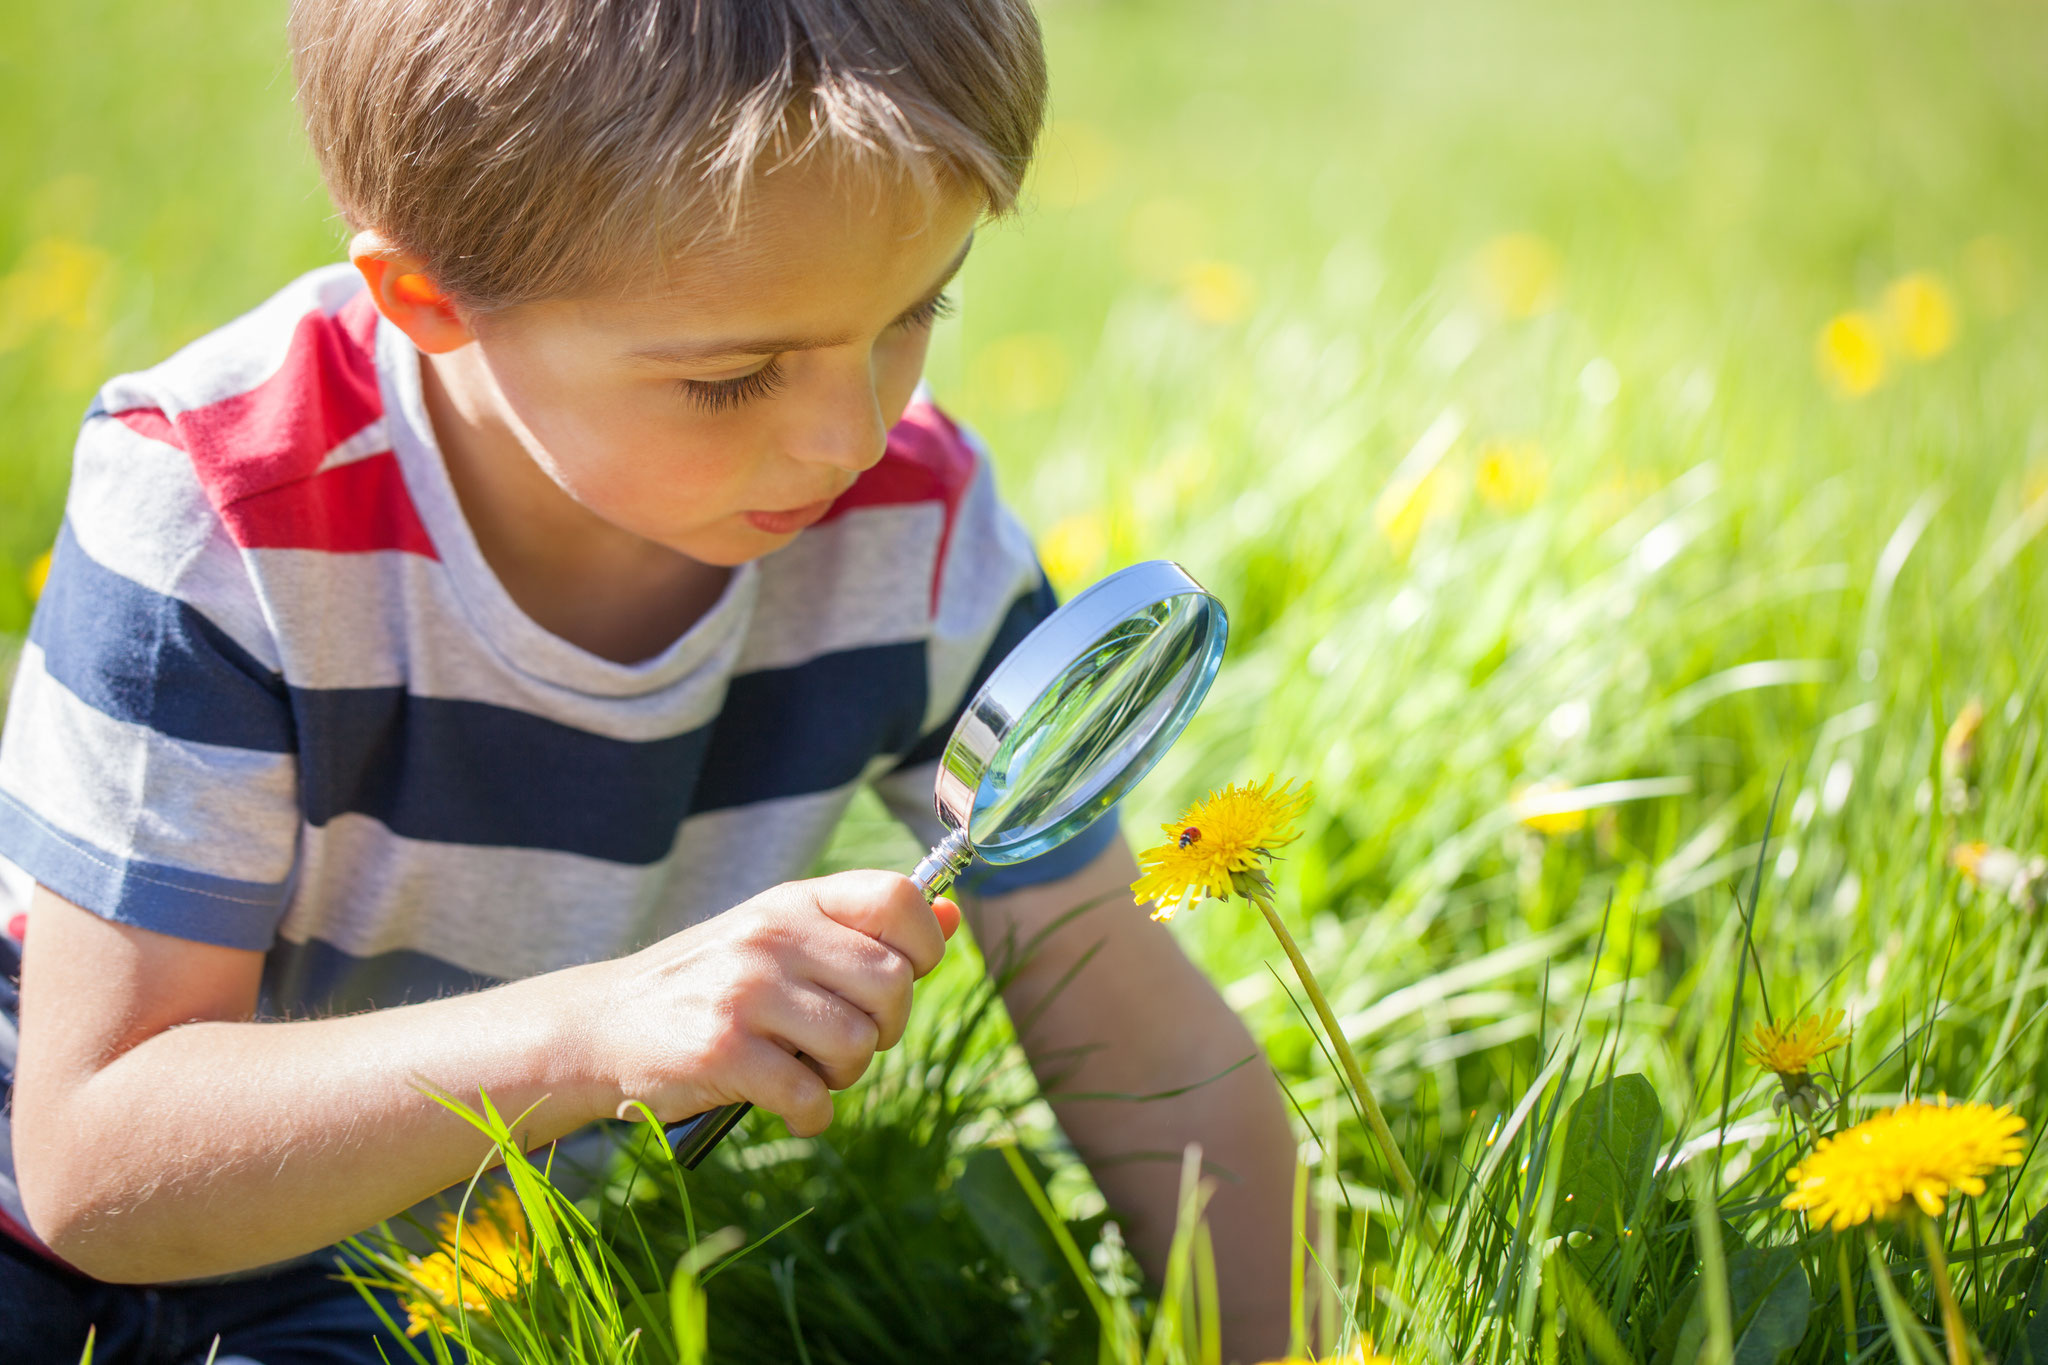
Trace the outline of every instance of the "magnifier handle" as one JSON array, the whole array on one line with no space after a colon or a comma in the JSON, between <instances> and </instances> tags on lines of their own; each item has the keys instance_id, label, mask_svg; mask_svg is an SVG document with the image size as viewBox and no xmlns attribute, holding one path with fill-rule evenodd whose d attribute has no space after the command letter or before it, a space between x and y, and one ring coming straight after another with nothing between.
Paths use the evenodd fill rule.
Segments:
<instances>
[{"instance_id":1,"label":"magnifier handle","mask_svg":"<svg viewBox=\"0 0 2048 1365\"><path fill-rule=\"evenodd\" d=\"M675 1159L687 1169L694 1169L753 1106L746 1102L738 1102L700 1113L665 1130ZM928 903L949 889L960 872L971 862L975 852L964 831L951 829L910 874Z\"/></svg>"},{"instance_id":2,"label":"magnifier handle","mask_svg":"<svg viewBox=\"0 0 2048 1365\"><path fill-rule=\"evenodd\" d=\"M929 851L910 876L929 903L950 889L957 877L974 858L974 850L964 830L952 829Z\"/></svg>"}]
</instances>

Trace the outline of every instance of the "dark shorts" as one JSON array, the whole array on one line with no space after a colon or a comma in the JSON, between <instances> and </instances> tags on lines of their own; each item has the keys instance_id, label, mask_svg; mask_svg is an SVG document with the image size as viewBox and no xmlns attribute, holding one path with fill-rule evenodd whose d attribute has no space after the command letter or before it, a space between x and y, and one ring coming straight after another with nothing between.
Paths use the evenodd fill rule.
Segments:
<instances>
[{"instance_id":1,"label":"dark shorts","mask_svg":"<svg viewBox=\"0 0 2048 1365\"><path fill-rule=\"evenodd\" d=\"M271 1275L215 1284L165 1287L107 1284L72 1273L0 1233L0 1361L10 1365L78 1365L89 1327L97 1327L93 1365L203 1365L218 1335L217 1365L375 1365L408 1363L413 1358L354 1287L337 1278L332 1268L306 1265ZM385 1297L386 1310L401 1326L406 1318L394 1297Z\"/></svg>"}]
</instances>

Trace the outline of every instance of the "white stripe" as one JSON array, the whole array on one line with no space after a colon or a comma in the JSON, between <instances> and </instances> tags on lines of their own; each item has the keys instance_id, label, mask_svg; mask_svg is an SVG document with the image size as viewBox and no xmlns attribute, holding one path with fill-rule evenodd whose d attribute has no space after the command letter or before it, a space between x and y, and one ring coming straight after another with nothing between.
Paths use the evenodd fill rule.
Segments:
<instances>
[{"instance_id":1,"label":"white stripe","mask_svg":"<svg viewBox=\"0 0 2048 1365\"><path fill-rule=\"evenodd\" d=\"M611 738L633 741L667 738L710 722L723 704L726 681L744 638L738 630L727 630L701 665L676 683L634 696L595 696L511 666L469 620L441 564L421 556L395 551L342 555L318 551L278 549L247 551L266 610L285 646L280 667L289 683L301 688L404 687L417 696L481 702L517 709Z\"/></svg>"},{"instance_id":2,"label":"white stripe","mask_svg":"<svg viewBox=\"0 0 2048 1365\"><path fill-rule=\"evenodd\" d=\"M176 448L140 435L113 418L89 422L79 441L66 515L79 546L98 564L156 593L180 599L194 607L273 671L279 667L277 651L242 557L205 496L188 457Z\"/></svg>"},{"instance_id":3,"label":"white stripe","mask_svg":"<svg viewBox=\"0 0 2048 1365\"><path fill-rule=\"evenodd\" d=\"M290 874L298 821L294 757L186 742L101 714L47 674L41 649L31 642L23 651L0 744L0 785L56 830L119 860L137 860L248 882L279 883Z\"/></svg>"},{"instance_id":4,"label":"white stripe","mask_svg":"<svg viewBox=\"0 0 2048 1365\"><path fill-rule=\"evenodd\" d=\"M934 560L944 521L944 506L935 502L853 509L827 524L806 530L787 546L762 560L760 592L740 663L741 669L785 668L834 651L924 638L929 624Z\"/></svg>"},{"instance_id":5,"label":"white stripe","mask_svg":"<svg viewBox=\"0 0 2048 1365\"><path fill-rule=\"evenodd\" d=\"M572 964L618 956L711 917L778 883L802 877L816 863L858 785L687 818L669 855L656 865L630 866L558 851L434 843L399 836L371 817L348 813L306 833L293 900L278 933L295 944L315 937L358 958L407 949L486 976L512 980Z\"/></svg>"},{"instance_id":6,"label":"white stripe","mask_svg":"<svg viewBox=\"0 0 2048 1365\"><path fill-rule=\"evenodd\" d=\"M322 473L373 455L388 453L391 448L388 422L380 417L337 445L323 457L316 471Z\"/></svg>"},{"instance_id":7,"label":"white stripe","mask_svg":"<svg viewBox=\"0 0 2048 1365\"><path fill-rule=\"evenodd\" d=\"M187 346L150 370L113 379L101 391L101 402L113 412L136 407L157 407L172 416L246 393L279 371L290 350L291 341L303 319L315 311L332 315L363 287L359 273L345 263L319 269L294 281L253 310Z\"/></svg>"}]
</instances>

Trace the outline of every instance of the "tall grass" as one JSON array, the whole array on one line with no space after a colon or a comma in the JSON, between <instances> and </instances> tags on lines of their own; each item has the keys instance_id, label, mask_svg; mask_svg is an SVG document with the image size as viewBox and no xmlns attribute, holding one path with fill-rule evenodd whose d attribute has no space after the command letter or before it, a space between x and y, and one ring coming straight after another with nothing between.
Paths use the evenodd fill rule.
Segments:
<instances>
[{"instance_id":1,"label":"tall grass","mask_svg":"<svg viewBox=\"0 0 2048 1365\"><path fill-rule=\"evenodd\" d=\"M2042 809L2047 527L2048 217L2048 17L1991 3L1383 6L1300 0L1263 4L1048 3L1056 113L1026 215L983 232L931 364L939 393L992 439L1003 479L1064 587L1149 554L1177 557L1232 606L1233 652L1204 714L1127 812L1135 832L1209 785L1273 771L1314 779L1322 799L1280 871L1287 913L1447 1231L1436 1249L1407 1236L1260 922L1213 905L1174 925L1259 1033L1299 1108L1317 1232L1307 1316L1318 1350L1362 1334L1412 1359L1816 1359L1843 1354L1838 1249L1775 1204L1802 1138L1731 1040L1758 1020L1840 1006L1854 1029L1827 1127L1913 1095L2009 1101L2042 1130L2044 950L2036 909L1961 875L1959 843L2048 852ZM0 402L16 438L0 456L0 630L26 621L26 569L54 532L70 427L102 370L143 363L329 254L336 237L288 125L273 8L220 0L172 16L106 1L0 12L0 108L15 155L0 162ZM1105 1211L1025 1089L951 1093L914 1050L846 1100L833 1136L796 1148L758 1129L690 1189L749 1240L816 1210L709 1283L711 1352L860 1360L899 1338L932 1355L963 1349L947 1303L919 1303L941 1264L951 1293L1003 1296L996 1359L1152 1340L1161 1288L1131 1285ZM2044 1348L2040 1162L2032 1161L1947 1220L1958 1296L1985 1349L2008 1361ZM1922 1252L1888 1239L1881 1278L1857 1241L1851 1275L1863 1356L1908 1359L1941 1336ZM990 1141L1020 1135L1090 1271L1077 1277ZM904 850L863 807L833 858L905 866ZM612 1191L664 1227L658 1261L684 1252L644 1169ZM988 1015L959 1066L1016 1066L1000 1017ZM1973 698L1985 714L1971 754L1943 762L1944 737ZM963 959L924 1005L972 994ZM1816 353L1832 318L1869 347ZM1086 1324L1128 1308L1136 1339ZM1953 336L1928 331L1927 299L1947 304ZM1622 1229L1573 1221L1593 1201Z\"/></svg>"}]
</instances>

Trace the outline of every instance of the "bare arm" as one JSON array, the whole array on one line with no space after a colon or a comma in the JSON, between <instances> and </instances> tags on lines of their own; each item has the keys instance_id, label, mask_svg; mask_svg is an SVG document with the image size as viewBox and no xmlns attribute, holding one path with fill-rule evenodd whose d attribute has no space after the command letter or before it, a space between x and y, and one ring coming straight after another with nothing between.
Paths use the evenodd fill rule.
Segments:
<instances>
[{"instance_id":1,"label":"bare arm","mask_svg":"<svg viewBox=\"0 0 2048 1365\"><path fill-rule=\"evenodd\" d=\"M1128 889L1137 868L1121 839L1087 868L1064 881L967 906L978 939L992 956L1011 933L1022 944L1078 905L1100 902L1053 933L1004 993L1012 1018L1032 1021L1022 1040L1035 1068L1051 1085L1053 1105L1064 1130L1088 1163L1110 1203L1126 1220L1130 1244L1155 1278L1162 1269L1174 1226L1180 1174L1179 1154L1189 1142L1199 1143L1217 1186L1208 1214L1216 1251L1228 1355L1245 1361L1278 1357L1286 1347L1293 1142L1281 1095L1255 1042L1206 977L1183 955L1172 935L1133 903ZM1152 1094L1207 1080L1248 1059L1229 1074L1171 1098L1139 1102L1058 1098L1061 1093ZM1045 998L1092 947L1096 953L1054 1000Z\"/></svg>"},{"instance_id":2,"label":"bare arm","mask_svg":"<svg viewBox=\"0 0 2048 1365\"><path fill-rule=\"evenodd\" d=\"M304 1253L361 1230L471 1175L487 1146L476 1132L421 1092L422 1083L474 1102L479 1086L509 1115L541 1101L521 1135L536 1146L639 1100L669 1121L742 1097L786 1117L797 1132L822 1131L832 1114L827 1089L851 1084L876 1050L900 1038L913 981L944 952L941 922L905 878L855 873L782 887L627 958L559 971L474 994L324 1020L253 1022L262 955L182 940L104 920L39 888L28 920L13 1127L18 1178L33 1227L59 1254L100 1279L142 1282L226 1273Z\"/></svg>"}]
</instances>

